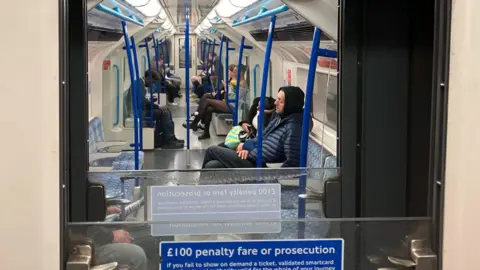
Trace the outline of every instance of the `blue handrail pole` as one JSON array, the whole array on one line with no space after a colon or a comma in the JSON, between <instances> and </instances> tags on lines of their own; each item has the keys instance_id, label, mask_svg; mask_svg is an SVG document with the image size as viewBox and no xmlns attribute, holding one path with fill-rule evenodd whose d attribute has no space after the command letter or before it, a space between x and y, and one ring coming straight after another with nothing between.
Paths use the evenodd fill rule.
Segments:
<instances>
[{"instance_id":1,"label":"blue handrail pole","mask_svg":"<svg viewBox=\"0 0 480 270\"><path fill-rule=\"evenodd\" d=\"M273 39L273 34L275 27L276 20L276 16L272 16L270 22L269 33L267 41L264 62L262 80L261 94L258 120L259 126L258 124L257 139L257 157L256 164L258 168L262 168L262 154L263 132L264 114L267 85L268 79L269 65L272 47Z\"/></svg>"},{"instance_id":2,"label":"blue handrail pole","mask_svg":"<svg viewBox=\"0 0 480 270\"><path fill-rule=\"evenodd\" d=\"M120 119L120 111L119 113L120 107L120 70L118 65L116 64L113 65L113 66L116 70L116 120L114 124L113 124L115 128L119 123Z\"/></svg>"},{"instance_id":3,"label":"blue handrail pole","mask_svg":"<svg viewBox=\"0 0 480 270\"><path fill-rule=\"evenodd\" d=\"M213 57L215 50L216 43L216 39L214 39L212 46L212 51L211 53L212 57L212 61L211 65L213 68ZM211 75L213 74L209 74L208 78L208 82L210 90L211 93L213 91L213 87L211 79Z\"/></svg>"},{"instance_id":4,"label":"blue handrail pole","mask_svg":"<svg viewBox=\"0 0 480 270\"><path fill-rule=\"evenodd\" d=\"M221 79L220 80L222 73L221 75L221 71L219 67L221 66L221 60L223 48L223 42L225 37L223 35L220 42L219 56L218 54L217 59L217 83L216 90L217 92L216 99L220 99L220 95Z\"/></svg>"},{"instance_id":5,"label":"blue handrail pole","mask_svg":"<svg viewBox=\"0 0 480 270\"><path fill-rule=\"evenodd\" d=\"M138 130L137 113L136 107L138 104L137 102L135 78L133 65L132 60L132 56L130 42L127 32L126 22L122 20L122 26L125 43L129 69L131 84L132 101L134 109L133 108L134 128L134 145L133 143L134 151L134 158L135 170L139 170L139 162L138 135L137 128Z\"/></svg>"},{"instance_id":6,"label":"blue handrail pole","mask_svg":"<svg viewBox=\"0 0 480 270\"><path fill-rule=\"evenodd\" d=\"M166 38L164 43L165 45L165 51L166 57L165 57L167 60L167 66L170 67L170 62L169 51L169 47L167 39Z\"/></svg>"},{"instance_id":7,"label":"blue handrail pole","mask_svg":"<svg viewBox=\"0 0 480 270\"><path fill-rule=\"evenodd\" d=\"M133 18L126 16L120 12L119 11L118 9L112 9L100 3L96 7L96 9L103 12L111 15L121 19L123 23L124 22L127 21L131 23L133 23L140 26L144 26L144 24L143 23L138 21Z\"/></svg>"},{"instance_id":8,"label":"blue handrail pole","mask_svg":"<svg viewBox=\"0 0 480 270\"><path fill-rule=\"evenodd\" d=\"M137 53L135 40L133 35L132 37L131 35L131 46L133 53L134 60L134 64L136 79L135 81L136 85L137 104L137 108L138 112L136 121L140 122L139 123L139 127L137 131L139 134L139 149L143 151L143 124L142 126L143 120L143 97L141 89L141 78L139 74L139 69Z\"/></svg>"},{"instance_id":9,"label":"blue handrail pole","mask_svg":"<svg viewBox=\"0 0 480 270\"><path fill-rule=\"evenodd\" d=\"M300 163L300 167L304 168L307 167L308 143L309 137L310 115L311 109L312 109L313 91L315 80L316 71L318 55L316 50L320 45L321 30L319 28L315 28L312 46L312 51L310 60L307 80L306 93L303 117L302 128L301 146ZM305 218L305 199L300 197L299 196L298 218ZM299 194L306 194L306 183L307 181L306 176L301 175L299 183Z\"/></svg>"},{"instance_id":10,"label":"blue handrail pole","mask_svg":"<svg viewBox=\"0 0 480 270\"><path fill-rule=\"evenodd\" d=\"M207 82L207 87L209 86L208 82L210 77L210 74L209 69L211 68L211 64L209 58L210 60L210 55L211 41L208 42L208 43L206 55L207 60L206 71L205 70ZM209 90L208 88L207 90Z\"/></svg>"},{"instance_id":11,"label":"blue handrail pole","mask_svg":"<svg viewBox=\"0 0 480 270\"><path fill-rule=\"evenodd\" d=\"M188 80L190 77L189 73L190 69L190 53L189 48L190 50L189 33L190 25L189 18L190 8L186 4L185 11L185 45L184 43L185 49L185 59L186 63L185 74L185 78ZM185 83L186 91L186 95L185 93L186 99L186 119L187 131L186 138L187 146L187 150L190 150L190 123L189 119L190 115L190 100L189 96L190 90L190 82ZM190 164L189 165L187 161L187 166L191 165ZM188 152L187 157L189 154Z\"/></svg>"},{"instance_id":12,"label":"blue handrail pole","mask_svg":"<svg viewBox=\"0 0 480 270\"><path fill-rule=\"evenodd\" d=\"M152 83L153 81L151 69L150 56L150 50L148 44L148 40L146 37L144 41L145 43L145 45L147 57L149 76L149 82L150 102L150 127L153 128L154 128L154 122L153 115L154 117L153 109L154 105L153 94L153 87Z\"/></svg>"},{"instance_id":13,"label":"blue handrail pole","mask_svg":"<svg viewBox=\"0 0 480 270\"><path fill-rule=\"evenodd\" d=\"M229 38L227 37L225 41L226 50L225 63L225 79L226 83L225 96L227 100L228 98L229 88L228 81L229 83L229 76L228 78L229 72L229 50L230 52L229 43ZM227 105L228 104L228 100L227 101ZM233 115L233 111L231 111L232 113Z\"/></svg>"},{"instance_id":14,"label":"blue handrail pole","mask_svg":"<svg viewBox=\"0 0 480 270\"><path fill-rule=\"evenodd\" d=\"M207 51L206 53L207 47L207 40L204 40L203 45L203 50L202 48L203 56L202 54L203 65L203 69L205 73L207 69L207 60L206 62L207 55Z\"/></svg>"},{"instance_id":15,"label":"blue handrail pole","mask_svg":"<svg viewBox=\"0 0 480 270\"><path fill-rule=\"evenodd\" d=\"M165 60L164 47L162 41L160 41L160 45L162 58L163 62L162 66L163 72L163 88L166 93L167 84L166 81L166 75L165 64Z\"/></svg>"},{"instance_id":16,"label":"blue handrail pole","mask_svg":"<svg viewBox=\"0 0 480 270\"><path fill-rule=\"evenodd\" d=\"M277 15L278 14L289 10L288 6L284 4L283 5L274 9L270 10L263 9L263 12L261 12L257 15L253 16L249 18L248 17L244 17L241 21L235 22L232 23L232 27L234 27L245 24L262 19L266 17L273 16Z\"/></svg>"},{"instance_id":17,"label":"blue handrail pole","mask_svg":"<svg viewBox=\"0 0 480 270\"><path fill-rule=\"evenodd\" d=\"M156 40L153 34L152 35L153 43L154 53L155 51L156 69L158 73L159 71L159 66L158 61L159 63L159 58L158 45ZM156 82L157 98L157 103L160 107L160 92L161 94L160 86L160 82L158 81Z\"/></svg>"},{"instance_id":18,"label":"blue handrail pole","mask_svg":"<svg viewBox=\"0 0 480 270\"><path fill-rule=\"evenodd\" d=\"M253 82L254 92L254 96L256 99L257 95L257 68L259 68L259 64L256 64L254 68L253 74L253 78L254 84Z\"/></svg>"},{"instance_id":19,"label":"blue handrail pole","mask_svg":"<svg viewBox=\"0 0 480 270\"><path fill-rule=\"evenodd\" d=\"M238 123L238 116L239 96L240 89L241 73L241 68L243 56L243 52L245 45L245 38L246 37L242 36L241 42L239 50L238 64L237 67L237 82L235 92L235 103L233 115L233 125L237 125Z\"/></svg>"}]
</instances>

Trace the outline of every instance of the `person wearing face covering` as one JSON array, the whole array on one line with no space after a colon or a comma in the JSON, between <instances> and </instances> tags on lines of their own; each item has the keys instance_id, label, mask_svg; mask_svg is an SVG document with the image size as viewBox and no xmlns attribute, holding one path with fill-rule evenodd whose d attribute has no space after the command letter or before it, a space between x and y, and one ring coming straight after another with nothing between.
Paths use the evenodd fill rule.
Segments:
<instances>
[{"instance_id":1,"label":"person wearing face covering","mask_svg":"<svg viewBox=\"0 0 480 270\"><path fill-rule=\"evenodd\" d=\"M263 131L262 156L263 166L265 167L267 163L283 163L281 167L298 167L300 163L300 149L302 130L302 125L304 101L305 96L303 91L298 87L290 86L280 87L275 104L275 112L268 125ZM212 146L207 149L203 163L202 168L247 168L256 167L257 149L258 138L257 137L238 145L237 150L233 150L219 146ZM312 119L310 119L310 130L313 125Z\"/></svg>"}]
</instances>

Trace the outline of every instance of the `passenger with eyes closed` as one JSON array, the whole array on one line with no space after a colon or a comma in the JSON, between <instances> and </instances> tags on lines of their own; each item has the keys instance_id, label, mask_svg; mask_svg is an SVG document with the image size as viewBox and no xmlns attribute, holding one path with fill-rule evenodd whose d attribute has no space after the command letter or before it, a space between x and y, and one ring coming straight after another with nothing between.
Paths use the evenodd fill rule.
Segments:
<instances>
[{"instance_id":1,"label":"passenger with eyes closed","mask_svg":"<svg viewBox=\"0 0 480 270\"><path fill-rule=\"evenodd\" d=\"M299 87L288 86L280 88L275 103L275 112L269 124L263 131L262 152L263 167L268 163L283 163L281 167L298 167L300 164L300 147L302 131L303 111L305 94ZM241 144L234 150L219 146L212 146L207 149L203 163L202 168L249 168L256 167L258 136ZM311 128L314 125L312 119L310 118Z\"/></svg>"}]
</instances>

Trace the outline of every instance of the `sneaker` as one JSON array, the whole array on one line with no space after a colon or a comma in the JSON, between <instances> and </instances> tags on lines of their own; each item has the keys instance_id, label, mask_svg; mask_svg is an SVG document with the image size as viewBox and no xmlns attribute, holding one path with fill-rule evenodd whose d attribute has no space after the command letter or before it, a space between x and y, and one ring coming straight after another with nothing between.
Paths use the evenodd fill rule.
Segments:
<instances>
[{"instance_id":1,"label":"sneaker","mask_svg":"<svg viewBox=\"0 0 480 270\"><path fill-rule=\"evenodd\" d=\"M199 125L197 125L199 129L205 130L203 129L205 129L205 125L201 122L199 123L197 124Z\"/></svg>"}]
</instances>

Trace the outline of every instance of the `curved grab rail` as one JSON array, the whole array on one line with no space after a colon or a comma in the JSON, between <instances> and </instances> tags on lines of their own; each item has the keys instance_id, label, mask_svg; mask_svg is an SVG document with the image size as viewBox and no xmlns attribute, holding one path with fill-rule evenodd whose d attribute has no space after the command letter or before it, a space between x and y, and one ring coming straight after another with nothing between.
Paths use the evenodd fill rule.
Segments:
<instances>
[{"instance_id":1,"label":"curved grab rail","mask_svg":"<svg viewBox=\"0 0 480 270\"><path fill-rule=\"evenodd\" d=\"M120 118L120 70L118 65L116 64L113 65L113 66L116 70L116 119L113 125L115 127L119 124Z\"/></svg>"},{"instance_id":2,"label":"curved grab rail","mask_svg":"<svg viewBox=\"0 0 480 270\"><path fill-rule=\"evenodd\" d=\"M120 12L119 11L119 10L112 9L100 3L96 7L96 9L103 12L111 15L121 19L124 21L129 21L127 22L133 23L140 26L144 26L144 24L130 17L126 16Z\"/></svg>"},{"instance_id":3,"label":"curved grab rail","mask_svg":"<svg viewBox=\"0 0 480 270\"><path fill-rule=\"evenodd\" d=\"M278 14L289 10L288 6L284 3L283 5L277 8L271 10L267 10L264 8L262 8L260 13L258 15L248 18L244 17L241 21L235 22L232 23L232 27L234 27L249 23L254 21L268 17L274 16Z\"/></svg>"},{"instance_id":4,"label":"curved grab rail","mask_svg":"<svg viewBox=\"0 0 480 270\"><path fill-rule=\"evenodd\" d=\"M259 64L256 64L253 70L253 76L254 84L253 82L254 90L254 98L258 97L257 96L257 68L261 67L260 66Z\"/></svg>"}]
</instances>

